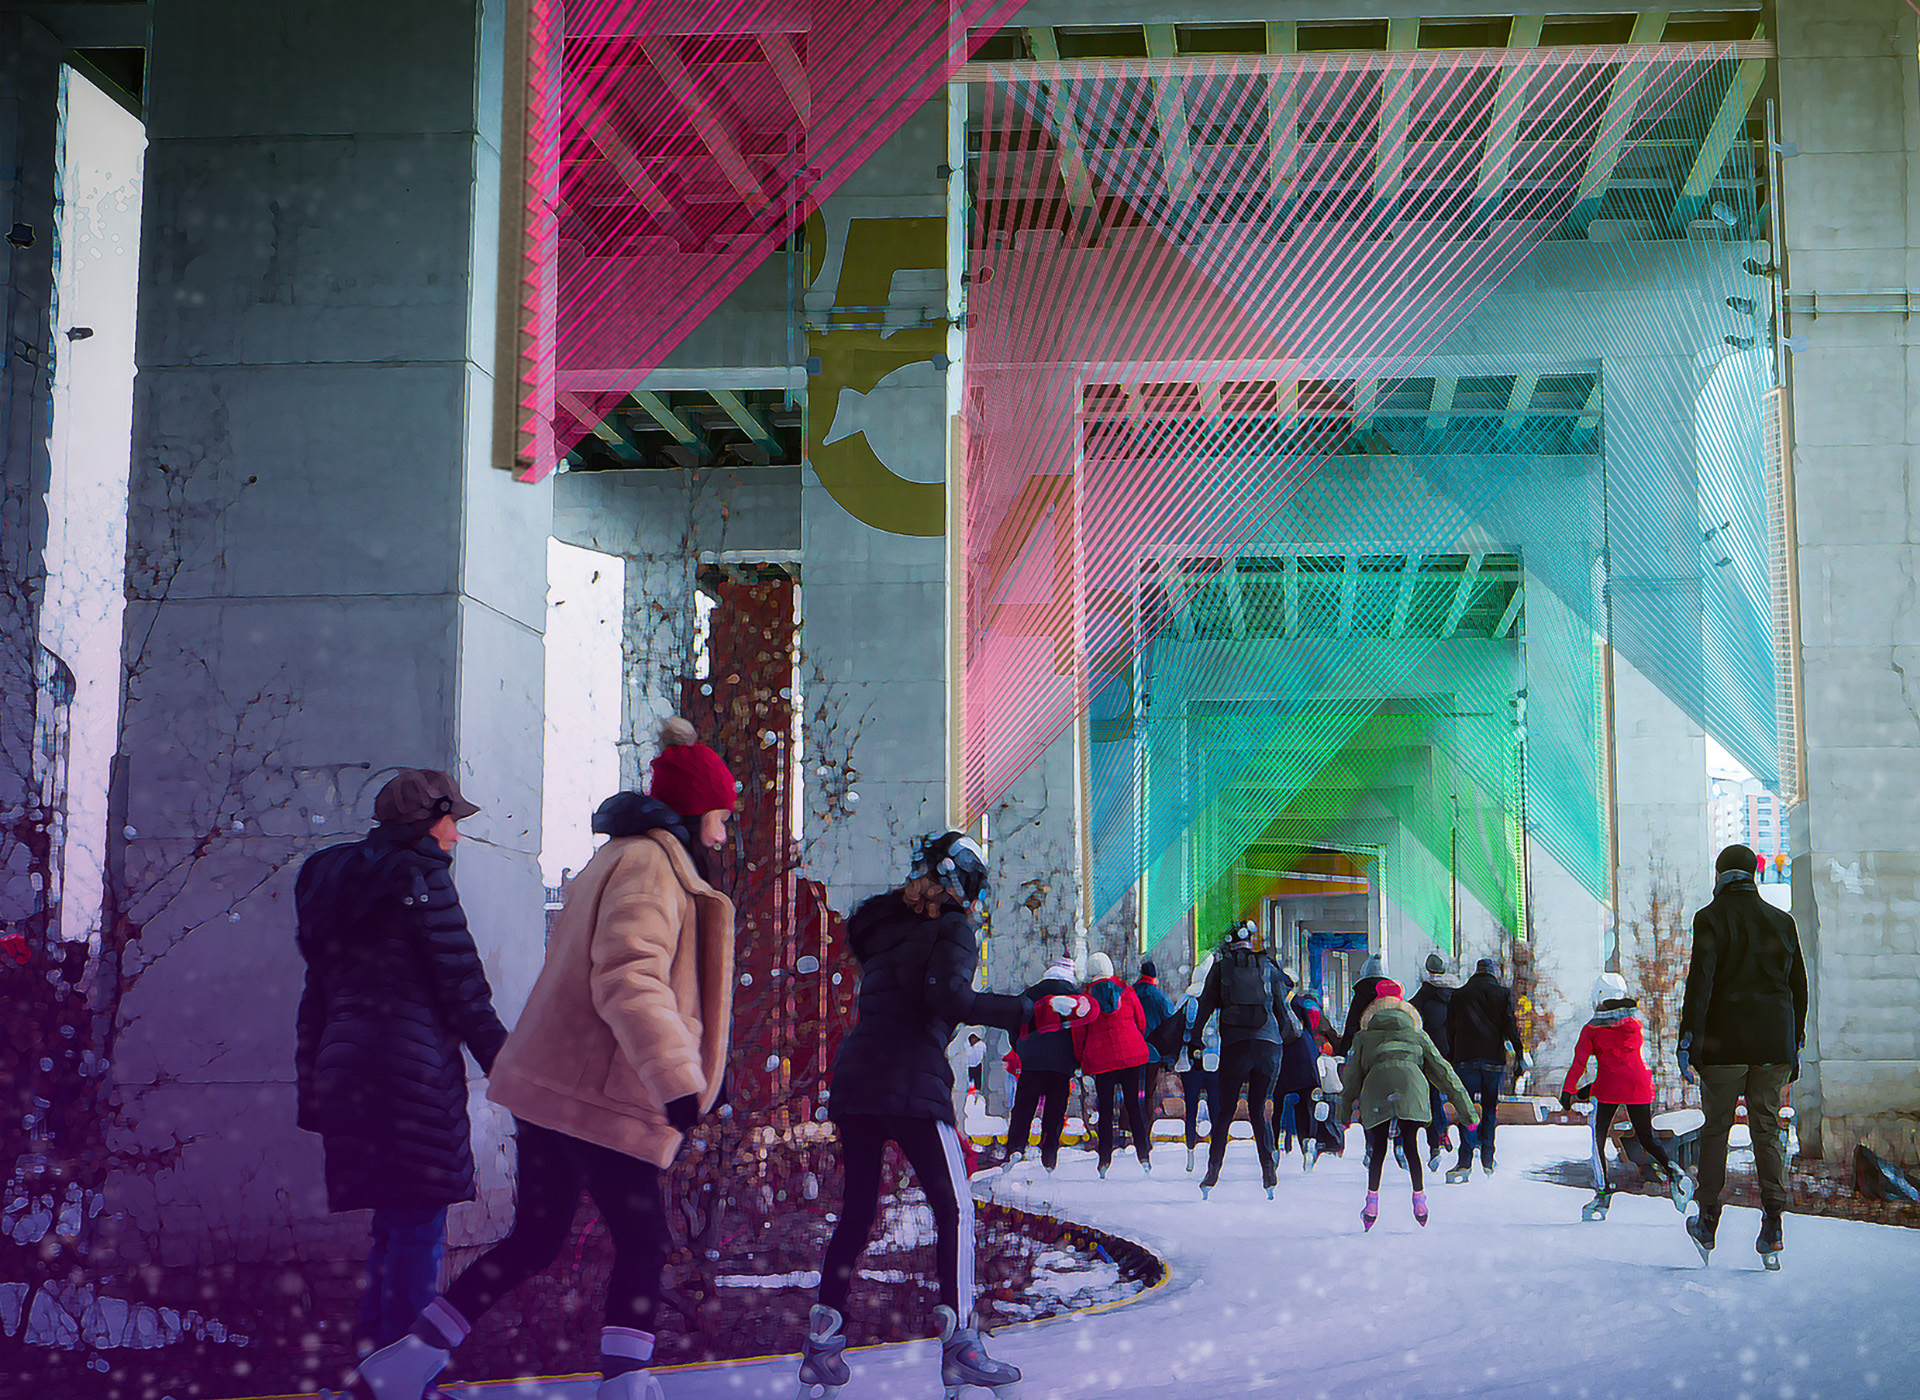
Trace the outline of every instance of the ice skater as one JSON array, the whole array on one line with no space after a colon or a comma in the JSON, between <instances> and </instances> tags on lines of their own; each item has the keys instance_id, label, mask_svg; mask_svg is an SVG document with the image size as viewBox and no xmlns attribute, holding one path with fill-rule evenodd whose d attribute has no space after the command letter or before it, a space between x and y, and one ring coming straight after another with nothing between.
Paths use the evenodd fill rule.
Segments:
<instances>
[{"instance_id":1,"label":"ice skater","mask_svg":"<svg viewBox=\"0 0 1920 1400\"><path fill-rule=\"evenodd\" d=\"M1287 1003L1287 986L1279 968L1269 955L1252 947L1253 925L1246 923L1235 926L1214 956L1189 1035L1189 1055L1200 1054L1204 1027L1217 1010L1220 1019L1221 1049L1207 1170L1201 1184L1203 1200L1218 1183L1229 1140L1230 1121L1244 1091L1265 1189L1270 1200L1277 1183L1277 1164L1268 1107L1280 1069L1283 1045L1303 1034Z\"/></svg>"},{"instance_id":2,"label":"ice skater","mask_svg":"<svg viewBox=\"0 0 1920 1400\"><path fill-rule=\"evenodd\" d=\"M1146 1100L1146 1078L1150 1052L1145 1039L1147 1018L1135 990L1115 976L1112 961L1104 952L1093 952L1088 961L1090 979L1085 993L1099 1009L1098 1017L1075 1026L1071 1034L1080 1066L1092 1076L1097 1119L1098 1172L1105 1179L1112 1160L1115 1119L1113 1100L1117 1091L1123 1105L1135 1151L1145 1173L1151 1173L1150 1117Z\"/></svg>"},{"instance_id":3,"label":"ice skater","mask_svg":"<svg viewBox=\"0 0 1920 1400\"><path fill-rule=\"evenodd\" d=\"M1199 1115L1204 1105L1210 1127L1219 1115L1218 1092L1218 1072L1221 1046L1217 1025L1210 1020L1200 1031L1200 1050L1196 1053L1183 1044L1184 1066L1181 1072L1186 1153L1186 1170L1190 1175L1195 1169L1197 1148L1200 1141ZM1196 967L1193 979L1175 1014L1185 1028L1182 1039L1192 1031L1199 1002L1213 961L1211 954Z\"/></svg>"},{"instance_id":4,"label":"ice skater","mask_svg":"<svg viewBox=\"0 0 1920 1400\"><path fill-rule=\"evenodd\" d=\"M1597 1069L1589 1090L1593 1099L1592 1146L1595 1197L1583 1210L1584 1220L1605 1219L1612 1199L1606 1168L1606 1144L1615 1114L1624 1107L1640 1148L1653 1160L1666 1182L1676 1210L1684 1212L1694 1192L1691 1180L1673 1163L1654 1133L1651 1115L1654 1092L1652 1073L1644 1055L1644 1023L1621 975L1606 971L1597 978L1592 989L1593 1015L1582 1028L1560 1098L1562 1109L1569 1112L1588 1062L1594 1062Z\"/></svg>"},{"instance_id":5,"label":"ice skater","mask_svg":"<svg viewBox=\"0 0 1920 1400\"><path fill-rule=\"evenodd\" d=\"M1462 1124L1472 1125L1475 1105L1464 1084L1422 1028L1420 1017L1405 1001L1399 983L1383 978L1374 990L1374 999L1359 1021L1344 1071L1340 1122L1350 1121L1356 1109L1368 1142L1368 1190L1362 1212L1363 1229L1370 1231L1378 1219L1380 1185L1390 1137L1397 1129L1412 1187L1412 1211L1417 1222L1424 1227L1430 1217L1416 1135L1431 1111L1429 1085L1440 1089L1453 1103Z\"/></svg>"},{"instance_id":6,"label":"ice skater","mask_svg":"<svg viewBox=\"0 0 1920 1400\"><path fill-rule=\"evenodd\" d=\"M1025 995L1032 1009L1013 1050L1019 1069L1009 1118L1006 1165L1010 1168L1026 1158L1036 1114L1041 1116L1040 1158L1047 1173L1056 1170L1072 1079L1078 1067L1071 1033L1074 1025L1098 1014L1090 998L1076 992L1074 960L1064 955L1055 959L1040 980L1027 988Z\"/></svg>"},{"instance_id":7,"label":"ice skater","mask_svg":"<svg viewBox=\"0 0 1920 1400\"><path fill-rule=\"evenodd\" d=\"M855 1020L834 1061L829 1113L839 1132L845 1184L839 1221L826 1248L817 1303L810 1313L799 1373L801 1400L829 1400L849 1380L843 1320L851 1281L877 1218L885 1145L894 1142L906 1158L934 1216L940 1302L935 1311L947 1400L968 1385L1000 1390L1020 1380L1019 1369L989 1356L973 1323L975 1250L972 1198L953 1106L954 1079L947 1049L959 1024L988 1025L1015 1033L1029 1017L1026 998L974 990L980 950L969 913L986 891L987 871L983 849L963 832L950 831L919 841L907 884L863 902L847 920L847 941L861 967Z\"/></svg>"},{"instance_id":8,"label":"ice skater","mask_svg":"<svg viewBox=\"0 0 1920 1400\"><path fill-rule=\"evenodd\" d=\"M1448 1026L1450 1001L1459 984L1457 979L1450 974L1446 961L1436 952L1428 955L1423 966L1420 986L1409 999L1409 1005L1421 1015L1423 1027L1442 1054L1451 1060ZM1436 1088L1431 1095L1431 1115L1428 1125L1429 1151L1428 1168L1438 1171L1442 1153L1451 1147L1444 1111L1443 1096Z\"/></svg>"},{"instance_id":9,"label":"ice skater","mask_svg":"<svg viewBox=\"0 0 1920 1400\"><path fill-rule=\"evenodd\" d=\"M1715 898L1694 915L1692 950L1681 1013L1678 1064L1690 1083L1698 1075L1706 1121L1702 1129L1696 1215L1686 1226L1705 1262L1709 1261L1720 1217L1728 1140L1739 1099L1745 1096L1762 1206L1762 1225L1755 1245L1767 1269L1778 1269L1783 1245L1783 1218L1791 1199L1786 1164L1786 1130L1779 1114L1784 1086L1798 1078L1808 1007L1808 980L1794 919L1761 899L1754 880L1759 860L1750 848L1736 844L1723 850L1716 863Z\"/></svg>"}]
</instances>

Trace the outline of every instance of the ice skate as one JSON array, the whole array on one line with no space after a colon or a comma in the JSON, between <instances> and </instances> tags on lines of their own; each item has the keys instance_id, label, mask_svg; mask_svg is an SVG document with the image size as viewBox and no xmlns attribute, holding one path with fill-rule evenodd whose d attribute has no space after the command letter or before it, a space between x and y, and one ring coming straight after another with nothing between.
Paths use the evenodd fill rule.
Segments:
<instances>
[{"instance_id":1,"label":"ice skate","mask_svg":"<svg viewBox=\"0 0 1920 1400\"><path fill-rule=\"evenodd\" d=\"M1098 1175L1100 1179L1105 1180L1108 1174L1110 1163L1101 1163L1098 1167Z\"/></svg>"},{"instance_id":2,"label":"ice skate","mask_svg":"<svg viewBox=\"0 0 1920 1400\"><path fill-rule=\"evenodd\" d=\"M1710 1257L1714 1246L1718 1220L1716 1216L1709 1216L1704 1210L1686 1220L1686 1229L1701 1257L1703 1265L1710 1265Z\"/></svg>"},{"instance_id":3,"label":"ice skate","mask_svg":"<svg viewBox=\"0 0 1920 1400\"><path fill-rule=\"evenodd\" d=\"M347 1393L355 1400L420 1400L430 1383L449 1364L450 1352L433 1346L410 1333L393 1343L372 1353L363 1360L349 1382Z\"/></svg>"},{"instance_id":4,"label":"ice skate","mask_svg":"<svg viewBox=\"0 0 1920 1400\"><path fill-rule=\"evenodd\" d=\"M942 1380L945 1388L943 1400L956 1400L964 1387L971 1386L992 1390L997 1400L1006 1400L1013 1392L1012 1387L1022 1378L1018 1367L989 1357L976 1328L961 1328L952 1309L942 1305L935 1309L942 1349Z\"/></svg>"},{"instance_id":5,"label":"ice skate","mask_svg":"<svg viewBox=\"0 0 1920 1400\"><path fill-rule=\"evenodd\" d=\"M1606 1219L1610 1205L1611 1192L1598 1190L1592 1200L1582 1208L1582 1219L1589 1222Z\"/></svg>"},{"instance_id":6,"label":"ice skate","mask_svg":"<svg viewBox=\"0 0 1920 1400\"><path fill-rule=\"evenodd\" d=\"M1483 1162L1482 1170L1485 1176L1490 1177L1495 1173L1496 1167L1493 1161L1490 1159Z\"/></svg>"},{"instance_id":7,"label":"ice skate","mask_svg":"<svg viewBox=\"0 0 1920 1400\"><path fill-rule=\"evenodd\" d=\"M844 1358L846 1339L842 1332L844 1321L838 1310L817 1303L810 1311L808 1335L804 1338L796 1400L831 1400L850 1379L850 1370Z\"/></svg>"},{"instance_id":8,"label":"ice skate","mask_svg":"<svg viewBox=\"0 0 1920 1400\"><path fill-rule=\"evenodd\" d=\"M1193 1147L1188 1147L1186 1153L1186 1171L1190 1174L1195 1170L1196 1160L1196 1149Z\"/></svg>"},{"instance_id":9,"label":"ice skate","mask_svg":"<svg viewBox=\"0 0 1920 1400\"><path fill-rule=\"evenodd\" d=\"M1407 1166L1406 1150L1403 1144L1397 1141L1394 1145L1394 1154L1397 1166L1402 1170L1406 1170Z\"/></svg>"},{"instance_id":10,"label":"ice skate","mask_svg":"<svg viewBox=\"0 0 1920 1400\"><path fill-rule=\"evenodd\" d=\"M1446 1184L1462 1184L1468 1182L1471 1176L1471 1167L1457 1167L1446 1172L1445 1177Z\"/></svg>"},{"instance_id":11,"label":"ice skate","mask_svg":"<svg viewBox=\"0 0 1920 1400\"><path fill-rule=\"evenodd\" d=\"M1755 1246L1767 1271L1779 1271L1781 1267L1781 1254L1784 1247L1782 1214L1776 1211L1763 1211L1762 1226Z\"/></svg>"},{"instance_id":12,"label":"ice skate","mask_svg":"<svg viewBox=\"0 0 1920 1400\"><path fill-rule=\"evenodd\" d=\"M596 1392L596 1400L665 1400L664 1392L659 1381L649 1370L641 1369L603 1380Z\"/></svg>"},{"instance_id":13,"label":"ice skate","mask_svg":"<svg viewBox=\"0 0 1920 1400\"><path fill-rule=\"evenodd\" d=\"M1315 1166L1321 1151L1320 1144L1315 1140L1309 1139L1303 1147L1303 1171L1311 1173Z\"/></svg>"},{"instance_id":14,"label":"ice skate","mask_svg":"<svg viewBox=\"0 0 1920 1400\"><path fill-rule=\"evenodd\" d=\"M1678 1212L1684 1215L1694 1196L1695 1182L1682 1170L1676 1167L1667 1180L1670 1198Z\"/></svg>"},{"instance_id":15,"label":"ice skate","mask_svg":"<svg viewBox=\"0 0 1920 1400\"><path fill-rule=\"evenodd\" d=\"M1370 1231L1377 1221L1379 1212L1379 1200L1378 1193L1374 1191L1369 1191L1366 1196L1361 1215L1363 1226L1363 1231Z\"/></svg>"},{"instance_id":16,"label":"ice skate","mask_svg":"<svg viewBox=\"0 0 1920 1400\"><path fill-rule=\"evenodd\" d=\"M1414 1217L1419 1225L1423 1227L1427 1225L1429 1218L1429 1211L1426 1193L1422 1190L1412 1192L1412 1208Z\"/></svg>"},{"instance_id":17,"label":"ice skate","mask_svg":"<svg viewBox=\"0 0 1920 1400\"><path fill-rule=\"evenodd\" d=\"M1442 1155L1441 1149L1436 1145L1430 1152L1428 1160L1428 1168L1429 1172L1438 1171Z\"/></svg>"},{"instance_id":18,"label":"ice skate","mask_svg":"<svg viewBox=\"0 0 1920 1400\"><path fill-rule=\"evenodd\" d=\"M1142 1158L1141 1163L1143 1175L1151 1177L1152 1172L1152 1168L1150 1159Z\"/></svg>"},{"instance_id":19,"label":"ice skate","mask_svg":"<svg viewBox=\"0 0 1920 1400\"><path fill-rule=\"evenodd\" d=\"M1269 1200L1274 1199L1278 1176L1276 1164L1269 1163L1262 1166L1262 1184Z\"/></svg>"}]
</instances>

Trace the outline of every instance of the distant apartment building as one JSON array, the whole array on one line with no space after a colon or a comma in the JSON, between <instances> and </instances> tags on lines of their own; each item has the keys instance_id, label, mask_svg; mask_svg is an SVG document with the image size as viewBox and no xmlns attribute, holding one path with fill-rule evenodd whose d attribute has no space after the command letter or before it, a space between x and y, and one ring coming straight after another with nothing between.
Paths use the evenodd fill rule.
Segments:
<instances>
[{"instance_id":1,"label":"distant apartment building","mask_svg":"<svg viewBox=\"0 0 1920 1400\"><path fill-rule=\"evenodd\" d=\"M1747 844L1762 860L1762 879L1769 882L1786 880L1786 847L1785 810L1777 796L1767 791L1756 779L1739 780L1718 776L1712 782L1712 809L1713 843L1716 850L1731 844Z\"/></svg>"}]
</instances>

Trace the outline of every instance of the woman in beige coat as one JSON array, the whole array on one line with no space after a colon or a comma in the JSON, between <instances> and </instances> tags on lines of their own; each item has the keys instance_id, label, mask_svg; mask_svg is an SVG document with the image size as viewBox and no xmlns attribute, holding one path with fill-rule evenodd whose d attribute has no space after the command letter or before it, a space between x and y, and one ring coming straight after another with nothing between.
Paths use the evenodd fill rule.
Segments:
<instances>
[{"instance_id":1,"label":"woman in beige coat","mask_svg":"<svg viewBox=\"0 0 1920 1400\"><path fill-rule=\"evenodd\" d=\"M722 845L737 786L717 753L696 741L691 723L677 718L662 726L663 753L653 762L651 794L620 793L595 812L594 830L610 837L573 883L527 1006L493 1066L488 1096L514 1113L519 1151L515 1228L422 1311L408 1337L366 1358L352 1387L361 1400L417 1400L477 1319L502 1297L553 1260L565 1243L582 1189L592 1196L616 1249L601 1336L601 1400L659 1400L663 1392L650 1372L660 1277L668 1239L661 1180L687 1132L720 1094L729 1039L733 969L733 909L706 878L707 850Z\"/></svg>"}]
</instances>

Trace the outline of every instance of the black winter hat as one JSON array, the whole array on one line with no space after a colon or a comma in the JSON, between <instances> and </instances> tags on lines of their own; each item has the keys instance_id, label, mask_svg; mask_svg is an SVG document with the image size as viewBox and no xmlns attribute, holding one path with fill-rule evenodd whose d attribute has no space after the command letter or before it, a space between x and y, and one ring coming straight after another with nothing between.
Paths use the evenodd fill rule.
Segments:
<instances>
[{"instance_id":1,"label":"black winter hat","mask_svg":"<svg viewBox=\"0 0 1920 1400\"><path fill-rule=\"evenodd\" d=\"M1493 959L1484 957L1478 960L1476 967L1477 973L1493 974L1496 970L1496 965Z\"/></svg>"},{"instance_id":2,"label":"black winter hat","mask_svg":"<svg viewBox=\"0 0 1920 1400\"><path fill-rule=\"evenodd\" d=\"M1758 860L1753 850L1744 844L1735 844L1724 848L1717 859L1715 869L1716 875L1732 871L1752 875L1756 873L1758 868Z\"/></svg>"},{"instance_id":3,"label":"black winter hat","mask_svg":"<svg viewBox=\"0 0 1920 1400\"><path fill-rule=\"evenodd\" d=\"M1143 959L1140 964L1140 976L1147 978L1157 978L1157 970L1156 965L1152 959Z\"/></svg>"},{"instance_id":4,"label":"black winter hat","mask_svg":"<svg viewBox=\"0 0 1920 1400\"><path fill-rule=\"evenodd\" d=\"M1437 953L1430 953L1425 961L1425 968L1428 973L1434 975L1442 974L1446 968L1445 960Z\"/></svg>"}]
</instances>

